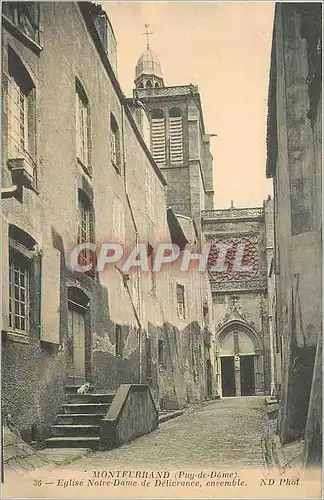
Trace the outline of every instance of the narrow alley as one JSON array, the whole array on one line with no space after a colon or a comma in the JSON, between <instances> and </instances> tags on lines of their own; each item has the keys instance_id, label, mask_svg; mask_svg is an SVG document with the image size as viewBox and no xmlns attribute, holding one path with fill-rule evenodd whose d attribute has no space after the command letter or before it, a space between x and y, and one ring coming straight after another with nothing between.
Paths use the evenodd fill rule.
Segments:
<instances>
[{"instance_id":1,"label":"narrow alley","mask_svg":"<svg viewBox=\"0 0 324 500\"><path fill-rule=\"evenodd\" d=\"M181 416L161 424L157 430L139 438L114 450L94 453L68 466L80 469L84 463L85 468L135 467L161 467L170 468L187 466L211 468L216 467L263 467L263 461L261 444L262 430L265 419L265 403L263 397L226 398L204 405L199 408L191 408Z\"/></svg>"}]
</instances>

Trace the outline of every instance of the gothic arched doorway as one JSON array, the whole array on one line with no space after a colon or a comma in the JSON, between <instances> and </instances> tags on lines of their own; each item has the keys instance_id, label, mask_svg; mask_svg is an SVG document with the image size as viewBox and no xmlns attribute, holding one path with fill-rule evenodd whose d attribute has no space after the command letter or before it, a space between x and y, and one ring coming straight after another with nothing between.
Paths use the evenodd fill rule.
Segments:
<instances>
[{"instance_id":1,"label":"gothic arched doorway","mask_svg":"<svg viewBox=\"0 0 324 500\"><path fill-rule=\"evenodd\" d=\"M219 336L219 355L221 379L221 391L223 397L238 396L248 396L260 393L260 384L263 385L260 377L262 372L260 364L260 352L257 338L248 330L243 325L233 324L224 329Z\"/></svg>"}]
</instances>

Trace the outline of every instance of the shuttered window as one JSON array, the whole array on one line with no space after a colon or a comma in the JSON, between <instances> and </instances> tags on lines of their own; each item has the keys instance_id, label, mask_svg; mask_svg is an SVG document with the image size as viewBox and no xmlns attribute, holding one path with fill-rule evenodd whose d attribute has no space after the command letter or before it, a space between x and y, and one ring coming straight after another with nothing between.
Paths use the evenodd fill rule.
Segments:
<instances>
[{"instance_id":1,"label":"shuttered window","mask_svg":"<svg viewBox=\"0 0 324 500\"><path fill-rule=\"evenodd\" d=\"M82 191L79 191L79 217L78 240L79 244L89 243L94 241L93 213L92 205L90 201ZM93 256L91 250L85 249L80 252L79 257L79 265L86 266L93 261Z\"/></svg>"},{"instance_id":2,"label":"shuttered window","mask_svg":"<svg viewBox=\"0 0 324 500\"><path fill-rule=\"evenodd\" d=\"M120 149L121 151L120 144L120 134L118 125L116 120L113 114L111 112L110 119L110 140L111 156L111 160L113 165L119 174L121 171L121 156Z\"/></svg>"},{"instance_id":3,"label":"shuttered window","mask_svg":"<svg viewBox=\"0 0 324 500\"><path fill-rule=\"evenodd\" d=\"M177 310L179 318L184 319L185 317L185 309L184 290L184 286L179 284L176 285L177 301Z\"/></svg>"},{"instance_id":4,"label":"shuttered window","mask_svg":"<svg viewBox=\"0 0 324 500\"><path fill-rule=\"evenodd\" d=\"M16 53L9 47L8 50L8 72L3 72L2 82L4 95L4 106L5 116L4 123L7 123L8 129L8 154L10 159L21 158L25 158L32 166L35 153L35 88L32 79Z\"/></svg>"},{"instance_id":5,"label":"shuttered window","mask_svg":"<svg viewBox=\"0 0 324 500\"><path fill-rule=\"evenodd\" d=\"M76 84L76 142L77 156L83 165L89 169L91 164L91 135L90 116L90 112L89 103L86 94L81 84L77 79Z\"/></svg>"},{"instance_id":6,"label":"shuttered window","mask_svg":"<svg viewBox=\"0 0 324 500\"><path fill-rule=\"evenodd\" d=\"M29 286L29 270L25 261L15 255L10 255L9 274L9 328L20 333L27 333L28 329L29 294L28 288Z\"/></svg>"},{"instance_id":7,"label":"shuttered window","mask_svg":"<svg viewBox=\"0 0 324 500\"><path fill-rule=\"evenodd\" d=\"M9 153L11 157L18 157L26 151L28 151L28 104L27 97L13 77L10 77L8 88L9 104L9 115L10 119L9 124L9 130L8 139Z\"/></svg>"},{"instance_id":8,"label":"shuttered window","mask_svg":"<svg viewBox=\"0 0 324 500\"><path fill-rule=\"evenodd\" d=\"M183 163L183 130L182 117L181 110L177 108L172 108L169 113L169 129L170 151L170 162L174 164L175 163Z\"/></svg>"},{"instance_id":9,"label":"shuttered window","mask_svg":"<svg viewBox=\"0 0 324 500\"><path fill-rule=\"evenodd\" d=\"M152 113L152 132L151 145L152 153L153 157L157 164L164 165L166 162L166 133L165 118L164 113L160 110L154 110Z\"/></svg>"}]
</instances>

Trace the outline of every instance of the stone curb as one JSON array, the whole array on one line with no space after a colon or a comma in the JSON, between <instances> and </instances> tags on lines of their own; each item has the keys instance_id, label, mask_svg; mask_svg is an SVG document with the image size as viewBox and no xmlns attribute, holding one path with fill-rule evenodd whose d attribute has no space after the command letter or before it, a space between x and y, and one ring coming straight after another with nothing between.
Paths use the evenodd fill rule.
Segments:
<instances>
[{"instance_id":1,"label":"stone curb","mask_svg":"<svg viewBox=\"0 0 324 500\"><path fill-rule=\"evenodd\" d=\"M163 423L171 419L173 419L184 414L184 410L179 410L175 411L168 413L164 415L160 415L159 418L159 424Z\"/></svg>"}]
</instances>

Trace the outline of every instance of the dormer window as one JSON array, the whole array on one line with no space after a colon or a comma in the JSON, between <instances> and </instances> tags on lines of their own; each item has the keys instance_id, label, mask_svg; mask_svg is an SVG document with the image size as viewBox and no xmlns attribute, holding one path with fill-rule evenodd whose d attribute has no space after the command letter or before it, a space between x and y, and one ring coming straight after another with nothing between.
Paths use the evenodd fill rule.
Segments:
<instances>
[{"instance_id":1,"label":"dormer window","mask_svg":"<svg viewBox=\"0 0 324 500\"><path fill-rule=\"evenodd\" d=\"M3 3L2 11L4 16L11 21L20 32L24 34L24 35L38 44L40 43L39 22L39 2L18 2L8 1Z\"/></svg>"}]
</instances>

